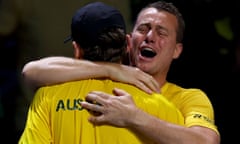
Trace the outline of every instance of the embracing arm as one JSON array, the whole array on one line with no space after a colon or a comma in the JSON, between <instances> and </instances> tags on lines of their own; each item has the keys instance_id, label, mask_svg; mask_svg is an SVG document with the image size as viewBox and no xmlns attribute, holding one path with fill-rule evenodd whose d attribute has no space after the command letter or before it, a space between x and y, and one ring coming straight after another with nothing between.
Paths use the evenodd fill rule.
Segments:
<instances>
[{"instance_id":1,"label":"embracing arm","mask_svg":"<svg viewBox=\"0 0 240 144\"><path fill-rule=\"evenodd\" d=\"M186 144L220 144L220 136L214 131L208 128L199 126L187 127L182 126L170 123L157 118L146 113L138 109L137 111L139 111L134 115L136 116L134 120L131 120L129 124L128 123L129 128L137 133L138 133L156 141L157 144L167 144L171 143Z\"/></svg>"},{"instance_id":2,"label":"embracing arm","mask_svg":"<svg viewBox=\"0 0 240 144\"><path fill-rule=\"evenodd\" d=\"M24 67L22 71L23 76L27 83L28 83L32 86L37 87L65 82L68 81L81 80L91 78L109 78L113 80L131 84L136 86L141 89L149 93L153 92L151 91L159 92L159 84L155 81L153 77L145 73L139 69L134 67L114 63L100 62L93 62L85 60L73 59L75 58L62 57L58 57L49 57L27 63Z\"/></svg>"},{"instance_id":3,"label":"embracing arm","mask_svg":"<svg viewBox=\"0 0 240 144\"><path fill-rule=\"evenodd\" d=\"M119 89L114 89L113 93L117 96L112 96L106 93L102 92L92 92L87 95L87 99L96 101L102 105L100 106L86 102L82 102L81 104L84 108L101 113L101 115L95 116L94 115L90 116L89 121L94 124L99 125L110 125L127 128L132 131L139 136L143 136L151 140L155 141L156 144L201 144L220 144L220 137L218 133L213 130L209 128L200 126L196 126L188 127L172 123L158 118L147 113L136 106L132 98L128 93L123 90Z\"/></svg>"},{"instance_id":4,"label":"embracing arm","mask_svg":"<svg viewBox=\"0 0 240 144\"><path fill-rule=\"evenodd\" d=\"M39 60L33 61L32 61L28 63L23 67L22 74L25 80L32 85L34 85L37 87L65 82L67 81L71 81L84 79L94 77L98 77L97 73L98 74L101 75L101 73L103 77L107 75L107 72L100 68L99 65L93 63L88 61L78 61L72 58L64 57L47 57ZM95 71L98 70L98 73Z\"/></svg>"},{"instance_id":5,"label":"embracing arm","mask_svg":"<svg viewBox=\"0 0 240 144\"><path fill-rule=\"evenodd\" d=\"M135 119L128 124L129 128L137 133L138 133L156 141L157 144L168 144L172 143L185 144L220 144L220 137L216 132L211 129L204 127L199 126L187 127L182 126L175 124L170 123L157 118L146 113L138 109L137 112Z\"/></svg>"}]
</instances>

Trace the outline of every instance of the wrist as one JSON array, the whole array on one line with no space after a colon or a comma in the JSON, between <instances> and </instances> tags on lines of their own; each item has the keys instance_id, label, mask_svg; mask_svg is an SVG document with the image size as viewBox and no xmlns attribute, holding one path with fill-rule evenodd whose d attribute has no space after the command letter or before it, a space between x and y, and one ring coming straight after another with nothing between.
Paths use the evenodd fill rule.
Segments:
<instances>
[{"instance_id":1,"label":"wrist","mask_svg":"<svg viewBox=\"0 0 240 144\"><path fill-rule=\"evenodd\" d=\"M140 109L136 107L136 109L134 113L133 111L132 117L130 117L126 123L127 127L133 130L139 129L139 127L141 127L147 123L146 118L145 120L146 116L145 112L144 112Z\"/></svg>"}]
</instances>

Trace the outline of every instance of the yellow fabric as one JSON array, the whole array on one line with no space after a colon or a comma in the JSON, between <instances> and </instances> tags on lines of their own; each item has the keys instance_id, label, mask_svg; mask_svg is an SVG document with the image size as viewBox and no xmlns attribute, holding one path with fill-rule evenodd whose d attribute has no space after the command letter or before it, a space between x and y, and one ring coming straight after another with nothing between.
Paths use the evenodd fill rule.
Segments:
<instances>
[{"instance_id":1,"label":"yellow fabric","mask_svg":"<svg viewBox=\"0 0 240 144\"><path fill-rule=\"evenodd\" d=\"M202 90L198 89L192 89L194 88L187 89L180 87L172 83L167 83L162 87L161 92L161 94L165 96L170 102L174 103L176 107L180 110L184 117L185 121L185 126L189 127L194 126L200 126L207 127L213 130L217 133L219 134L219 132L216 125L215 126L214 117L214 110L212 105L209 99L205 93Z\"/></svg>"},{"instance_id":2,"label":"yellow fabric","mask_svg":"<svg viewBox=\"0 0 240 144\"><path fill-rule=\"evenodd\" d=\"M25 130L18 144L46 144L50 143L59 144L131 144L140 144L141 142L138 138L126 129L107 126L95 126L88 122L89 112L81 108L80 101L83 101L87 93L94 90L104 91L108 93L112 93L112 89L115 87L123 89L132 95L137 106L147 112L164 120L177 124L184 125L184 120L179 110L162 95L158 94L149 95L132 86L125 84L114 82L110 80L83 80L85 81L70 82L58 85L40 88L37 92L30 107Z\"/></svg>"},{"instance_id":3,"label":"yellow fabric","mask_svg":"<svg viewBox=\"0 0 240 144\"><path fill-rule=\"evenodd\" d=\"M97 0L0 0L0 36L3 37L16 39L16 50L15 45L13 50L6 50L1 47L2 56L4 56L4 51L7 51L5 57L14 57L16 53L17 70L13 69L14 74L18 74L20 82L20 87L23 93L18 93L18 96L16 96L16 107L15 117L16 125L18 131L22 131L24 128L27 107L29 104L33 96L33 92L29 88L24 85L21 75L20 75L23 67L27 62L41 58L51 56L66 56L73 57L74 52L72 46L71 42L64 44L64 39L69 36L71 32L70 28L71 22L72 17L76 10L90 2L94 2ZM131 1L127 0L98 0L110 5L119 9L123 16L127 27L129 32L132 28L131 13L131 9L130 7ZM3 61L4 66L8 66L4 63ZM13 67L11 65L9 68Z\"/></svg>"}]
</instances>

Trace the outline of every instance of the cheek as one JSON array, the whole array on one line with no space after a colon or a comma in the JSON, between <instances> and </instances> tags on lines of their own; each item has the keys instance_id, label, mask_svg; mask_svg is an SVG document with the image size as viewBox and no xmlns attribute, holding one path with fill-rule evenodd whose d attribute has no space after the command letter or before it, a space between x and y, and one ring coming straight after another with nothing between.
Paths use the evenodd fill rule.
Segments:
<instances>
[{"instance_id":1,"label":"cheek","mask_svg":"<svg viewBox=\"0 0 240 144\"><path fill-rule=\"evenodd\" d=\"M135 50L138 45L139 41L137 37L132 37L131 45L130 50L133 51L134 51L134 48Z\"/></svg>"},{"instance_id":2,"label":"cheek","mask_svg":"<svg viewBox=\"0 0 240 144\"><path fill-rule=\"evenodd\" d=\"M145 39L145 37L139 34L135 34L134 36L133 34L132 41L132 47L139 47L139 46Z\"/></svg>"}]
</instances>

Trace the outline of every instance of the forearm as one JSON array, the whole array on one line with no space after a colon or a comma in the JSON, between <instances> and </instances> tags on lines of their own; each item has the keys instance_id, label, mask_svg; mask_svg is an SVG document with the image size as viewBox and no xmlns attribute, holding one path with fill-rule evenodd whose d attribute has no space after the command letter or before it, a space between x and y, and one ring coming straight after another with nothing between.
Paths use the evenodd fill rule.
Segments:
<instances>
[{"instance_id":1,"label":"forearm","mask_svg":"<svg viewBox=\"0 0 240 144\"><path fill-rule=\"evenodd\" d=\"M213 131L207 128L199 127L198 126L189 128L182 126L170 123L157 118L146 113L140 110L136 116L133 121L129 124L129 128L137 134L141 136L143 136L154 141L158 144L170 144L174 143L183 144L213 144L218 144L220 143L220 139L218 135Z\"/></svg>"},{"instance_id":2,"label":"forearm","mask_svg":"<svg viewBox=\"0 0 240 144\"><path fill-rule=\"evenodd\" d=\"M118 64L114 63L102 62L93 62L85 60L82 60L65 57L48 57L42 59L30 62L25 65L22 71L22 75L27 83L34 88L37 88L41 86L55 84L70 81L87 79L92 78L109 78L113 80L131 84L136 86L146 92L150 93L153 91L159 92L159 84L155 81L153 77L133 67Z\"/></svg>"},{"instance_id":3,"label":"forearm","mask_svg":"<svg viewBox=\"0 0 240 144\"><path fill-rule=\"evenodd\" d=\"M74 58L60 57L49 57L47 58L46 58L35 61L30 62L25 65L22 72L24 78L27 82L32 84L36 86L37 87L45 85L49 85L69 81L79 80L91 78L106 77L108 77L108 72L101 66L95 63L89 61L73 59Z\"/></svg>"}]
</instances>

